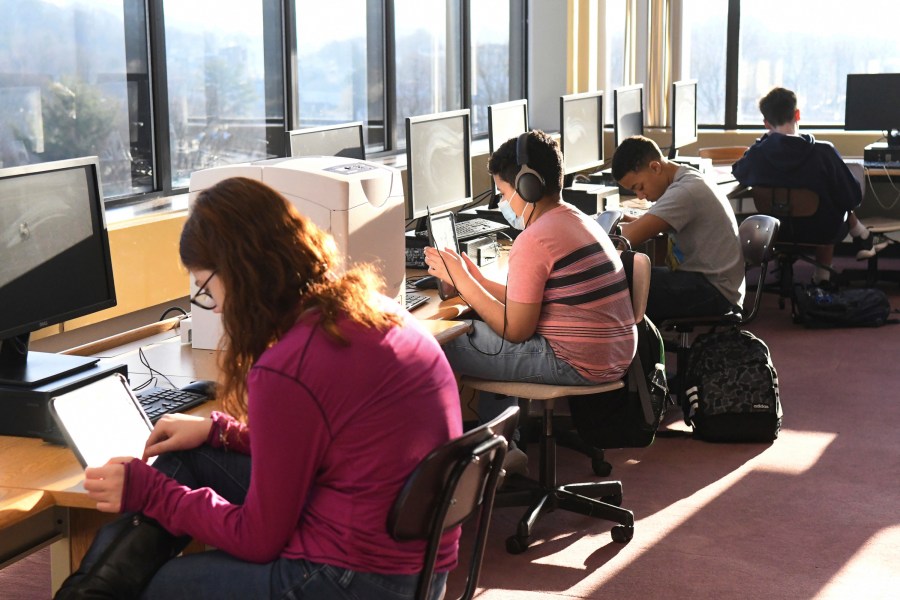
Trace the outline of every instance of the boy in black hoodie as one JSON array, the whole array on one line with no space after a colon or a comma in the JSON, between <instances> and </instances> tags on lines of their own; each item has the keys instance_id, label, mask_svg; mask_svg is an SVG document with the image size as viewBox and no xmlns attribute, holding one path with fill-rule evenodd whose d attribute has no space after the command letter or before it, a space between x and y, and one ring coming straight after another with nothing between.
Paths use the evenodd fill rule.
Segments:
<instances>
[{"instance_id":1,"label":"boy in black hoodie","mask_svg":"<svg viewBox=\"0 0 900 600\"><path fill-rule=\"evenodd\" d=\"M859 182L855 179L837 151L830 142L816 141L812 135L798 133L799 112L795 92L777 86L758 102L767 132L750 147L742 158L733 165L732 172L739 183L745 186L761 186L807 188L816 192L820 200L819 209L815 215L795 221L795 241L817 243L828 240L833 244L817 246L816 259L821 265L832 266L834 245L850 233L857 259L862 260L869 258L885 247L888 243L875 243L872 235L859 221L853 211L862 201L862 191ZM829 279L829 271L817 267L813 281L818 284Z\"/></svg>"}]
</instances>

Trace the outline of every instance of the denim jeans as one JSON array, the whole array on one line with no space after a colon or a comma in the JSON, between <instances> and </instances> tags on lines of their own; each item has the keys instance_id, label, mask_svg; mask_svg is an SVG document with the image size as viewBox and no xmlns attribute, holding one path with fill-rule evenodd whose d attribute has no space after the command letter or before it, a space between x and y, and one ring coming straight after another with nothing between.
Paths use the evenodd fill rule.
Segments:
<instances>
[{"instance_id":1,"label":"denim jeans","mask_svg":"<svg viewBox=\"0 0 900 600\"><path fill-rule=\"evenodd\" d=\"M304 560L280 558L268 564L255 564L239 560L221 551L210 551L175 558L162 567L143 594L144 599L196 600L206 598L242 600L252 598L266 598L290 600L339 599L404 600L413 598L419 575L385 575L359 572ZM431 599L438 600L443 597L447 574L441 573L434 576Z\"/></svg>"},{"instance_id":2,"label":"denim jeans","mask_svg":"<svg viewBox=\"0 0 900 600\"><path fill-rule=\"evenodd\" d=\"M653 267L646 313L656 325L660 324L663 320L671 318L716 315L723 315L735 308L703 274L689 271L673 271L666 267Z\"/></svg>"},{"instance_id":3,"label":"denim jeans","mask_svg":"<svg viewBox=\"0 0 900 600\"><path fill-rule=\"evenodd\" d=\"M591 383L582 376L569 364L557 358L545 337L536 334L524 342L514 343L503 339L481 320L470 321L470 332L441 345L455 374L502 381L516 381L562 385L590 385ZM500 414L508 407L517 405L519 399L481 392L479 396L479 420L486 423Z\"/></svg>"},{"instance_id":4,"label":"denim jeans","mask_svg":"<svg viewBox=\"0 0 900 600\"><path fill-rule=\"evenodd\" d=\"M396 600L413 598L419 575L385 575L360 572L298 559L279 558L267 564L249 563L218 550L179 556L169 561L156 574L141 595L146 599L181 599L196 600L204 598L226 599L271 598L295 600L316 599L351 599ZM244 502L250 481L250 456L202 446L194 450L161 455L153 466L189 488L210 487L230 502L238 505ZM116 535L122 519L102 527L81 566L79 572L86 572ZM438 573L433 578L431 599L442 599L448 573Z\"/></svg>"}]
</instances>

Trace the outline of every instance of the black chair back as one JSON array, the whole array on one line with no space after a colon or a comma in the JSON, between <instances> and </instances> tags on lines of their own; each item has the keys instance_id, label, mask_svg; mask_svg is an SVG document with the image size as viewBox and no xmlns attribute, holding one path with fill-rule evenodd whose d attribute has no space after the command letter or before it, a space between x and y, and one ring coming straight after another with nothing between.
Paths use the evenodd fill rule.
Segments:
<instances>
[{"instance_id":1,"label":"black chair back","mask_svg":"<svg viewBox=\"0 0 900 600\"><path fill-rule=\"evenodd\" d=\"M739 236L746 268L759 267L759 272L753 304L749 313L744 309L741 324L749 323L757 314L768 269L768 264L774 257L774 246L780 226L779 220L769 215L758 214L747 217L739 227Z\"/></svg>"},{"instance_id":2,"label":"black chair back","mask_svg":"<svg viewBox=\"0 0 900 600\"><path fill-rule=\"evenodd\" d=\"M435 450L423 459L407 480L393 506L388 518L387 529L393 539L400 541L427 540L425 558L416 595L418 600L426 600L430 595L432 578L442 535L451 528L462 523L477 513L478 519L475 542L470 560L466 590L462 598L472 598L477 587L495 493L502 473L502 466L507 450L507 439L511 439L516 426L519 407L511 407L495 419L470 431Z\"/></svg>"}]
</instances>

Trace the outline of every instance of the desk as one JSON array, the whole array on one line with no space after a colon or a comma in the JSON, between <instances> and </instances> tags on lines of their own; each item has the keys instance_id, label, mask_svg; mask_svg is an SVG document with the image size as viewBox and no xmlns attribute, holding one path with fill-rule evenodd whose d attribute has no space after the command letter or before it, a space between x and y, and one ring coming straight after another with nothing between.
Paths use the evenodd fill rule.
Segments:
<instances>
[{"instance_id":1,"label":"desk","mask_svg":"<svg viewBox=\"0 0 900 600\"><path fill-rule=\"evenodd\" d=\"M48 443L36 438L0 436L0 568L51 543L52 589L57 589L67 575L78 566L98 527L117 516L98 512L83 487L83 470L69 448ZM180 319L174 318L73 349L67 353L101 357L100 365L127 364L132 385L138 385L150 376L151 371L140 359L142 353L147 363L178 387L198 378L216 380L218 372L215 351L196 349L182 343L177 328ZM466 331L467 325L463 322L431 319L421 322L442 343ZM204 417L219 406L217 402L208 402L190 412Z\"/></svg>"}]
</instances>

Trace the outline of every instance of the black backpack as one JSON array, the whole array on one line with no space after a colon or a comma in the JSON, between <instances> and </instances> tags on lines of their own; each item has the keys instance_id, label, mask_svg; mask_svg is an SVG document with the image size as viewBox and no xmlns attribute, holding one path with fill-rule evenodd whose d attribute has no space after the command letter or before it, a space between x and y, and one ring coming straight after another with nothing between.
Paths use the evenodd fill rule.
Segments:
<instances>
[{"instance_id":1,"label":"black backpack","mask_svg":"<svg viewBox=\"0 0 900 600\"><path fill-rule=\"evenodd\" d=\"M782 410L776 372L767 345L752 333L735 328L722 331L714 331L698 335L691 346L685 378L685 397L682 401L685 422L693 427L694 437L712 442L771 442L777 438L782 424Z\"/></svg>"},{"instance_id":2,"label":"black backpack","mask_svg":"<svg viewBox=\"0 0 900 600\"><path fill-rule=\"evenodd\" d=\"M850 288L841 290L829 291L814 285L795 284L792 305L793 322L809 327L876 327L887 323L891 310L890 302L885 292L877 288Z\"/></svg>"},{"instance_id":3,"label":"black backpack","mask_svg":"<svg viewBox=\"0 0 900 600\"><path fill-rule=\"evenodd\" d=\"M573 396L568 399L573 423L581 439L595 448L606 449L649 446L653 441L670 399L665 374L665 353L662 336L648 316L637 324L637 346L636 355L627 372L625 387L617 391L598 395ZM630 285L632 275L633 251L625 250L621 255Z\"/></svg>"}]
</instances>

